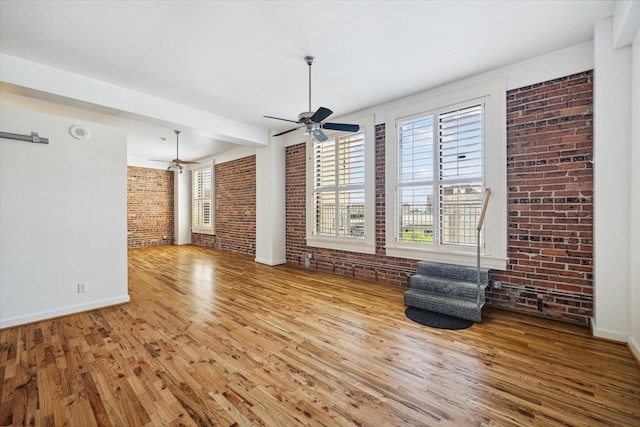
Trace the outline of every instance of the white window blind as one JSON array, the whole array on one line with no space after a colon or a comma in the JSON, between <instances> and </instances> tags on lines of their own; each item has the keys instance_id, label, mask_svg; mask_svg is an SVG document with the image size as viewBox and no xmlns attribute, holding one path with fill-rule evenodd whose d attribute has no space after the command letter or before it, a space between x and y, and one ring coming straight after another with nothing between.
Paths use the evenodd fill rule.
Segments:
<instances>
[{"instance_id":1,"label":"white window blind","mask_svg":"<svg viewBox=\"0 0 640 427\"><path fill-rule=\"evenodd\" d=\"M480 215L483 192L483 104L479 104L444 112L438 114L438 154L439 162L438 171L440 180L439 185L439 235L441 244L460 245L475 245L477 240L476 227Z\"/></svg>"},{"instance_id":2,"label":"white window blind","mask_svg":"<svg viewBox=\"0 0 640 427\"><path fill-rule=\"evenodd\" d=\"M361 239L365 238L365 136L363 132L313 142L313 168L314 172L313 189L313 235Z\"/></svg>"},{"instance_id":3,"label":"white window blind","mask_svg":"<svg viewBox=\"0 0 640 427\"><path fill-rule=\"evenodd\" d=\"M399 170L398 183L398 220L397 241L431 245L433 241L433 212L434 146L433 115L427 115L398 123Z\"/></svg>"},{"instance_id":4,"label":"white window blind","mask_svg":"<svg viewBox=\"0 0 640 427\"><path fill-rule=\"evenodd\" d=\"M192 226L194 231L209 231L213 230L213 175L212 167L205 167L193 170L192 195Z\"/></svg>"}]
</instances>

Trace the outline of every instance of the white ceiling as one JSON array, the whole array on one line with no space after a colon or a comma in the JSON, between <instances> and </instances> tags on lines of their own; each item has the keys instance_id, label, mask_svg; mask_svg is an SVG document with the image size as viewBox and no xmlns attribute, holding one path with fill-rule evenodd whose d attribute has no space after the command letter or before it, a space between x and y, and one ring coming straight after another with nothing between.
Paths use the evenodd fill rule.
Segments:
<instances>
[{"instance_id":1,"label":"white ceiling","mask_svg":"<svg viewBox=\"0 0 640 427\"><path fill-rule=\"evenodd\" d=\"M0 0L0 53L96 79L267 130L283 131L293 124L261 117L269 115L295 120L300 112L308 110L307 66L302 57L314 54L312 110L324 105L335 112L331 119L543 54L591 40L595 22L613 14L615 1L246 1L26 1ZM135 120L117 120L118 125L129 129L129 151L136 156L173 158L175 138L172 129L181 127L181 122L139 125ZM236 146L226 143L197 140L198 129L186 129L181 138L181 157L195 160Z\"/></svg>"}]
</instances>

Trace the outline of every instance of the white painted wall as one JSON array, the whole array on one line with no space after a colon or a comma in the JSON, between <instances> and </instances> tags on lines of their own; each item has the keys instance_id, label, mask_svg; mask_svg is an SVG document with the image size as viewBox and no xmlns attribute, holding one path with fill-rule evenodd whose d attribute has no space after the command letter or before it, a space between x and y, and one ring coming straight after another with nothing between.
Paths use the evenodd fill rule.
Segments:
<instances>
[{"instance_id":1,"label":"white painted wall","mask_svg":"<svg viewBox=\"0 0 640 427\"><path fill-rule=\"evenodd\" d=\"M640 30L638 30L632 45L632 116L631 168L632 172L631 185L631 231L630 236L631 246L630 250L631 268L631 296L630 300L631 314L631 333L629 339L629 346L639 361L640 359L640 244Z\"/></svg>"},{"instance_id":2,"label":"white painted wall","mask_svg":"<svg viewBox=\"0 0 640 427\"><path fill-rule=\"evenodd\" d=\"M0 139L0 328L6 327L129 301L127 282L126 151L126 137L124 131L96 124L0 105L0 131L27 135L33 130L50 140L48 145L5 139ZM70 137L69 127L80 123L90 129L92 135L88 140L80 141ZM77 293L78 282L87 282L87 293Z\"/></svg>"},{"instance_id":3,"label":"white painted wall","mask_svg":"<svg viewBox=\"0 0 640 427\"><path fill-rule=\"evenodd\" d=\"M285 181L285 152L282 138L272 138L268 147L256 149L256 256L255 261L269 265L282 264L286 262L285 246L286 238Z\"/></svg>"},{"instance_id":4,"label":"white painted wall","mask_svg":"<svg viewBox=\"0 0 640 427\"><path fill-rule=\"evenodd\" d=\"M631 312L630 300L631 290L631 260L630 256L631 200L631 47L613 50L613 18L595 23L594 50L595 54L594 89L594 278L595 300L593 330L594 335L627 343L630 334Z\"/></svg>"},{"instance_id":5,"label":"white painted wall","mask_svg":"<svg viewBox=\"0 0 640 427\"><path fill-rule=\"evenodd\" d=\"M186 169L181 173L174 171L174 244L180 245L191 244L191 210L192 206L191 195L191 171Z\"/></svg>"}]
</instances>

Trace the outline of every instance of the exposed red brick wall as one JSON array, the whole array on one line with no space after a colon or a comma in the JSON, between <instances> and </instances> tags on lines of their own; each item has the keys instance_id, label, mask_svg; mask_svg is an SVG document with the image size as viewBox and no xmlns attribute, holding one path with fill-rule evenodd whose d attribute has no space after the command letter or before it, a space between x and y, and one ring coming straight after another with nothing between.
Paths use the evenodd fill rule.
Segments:
<instances>
[{"instance_id":1,"label":"exposed red brick wall","mask_svg":"<svg viewBox=\"0 0 640 427\"><path fill-rule=\"evenodd\" d=\"M509 194L509 264L506 272L494 271L491 278L505 283L502 291L489 292L489 304L524 312L540 314L587 325L592 312L592 222L593 176L590 162L592 150L592 72L586 72L508 92L507 167ZM376 255L369 255L307 247L305 243L305 144L300 144L286 148L286 248L287 264L304 264L303 253L309 253L342 261L311 261L311 265L323 270L386 283L406 285L407 274L414 272L417 261L393 258L385 256L385 130L383 124L376 127ZM377 267L377 278L373 268L352 268L352 263L375 263L389 268Z\"/></svg>"},{"instance_id":2,"label":"exposed red brick wall","mask_svg":"<svg viewBox=\"0 0 640 427\"><path fill-rule=\"evenodd\" d=\"M510 91L507 95L507 142L508 146L507 169L509 224L509 237L508 248L509 264L506 272L495 272L492 277L510 285L501 291L489 292L490 304L530 312L534 312L587 324L593 308L593 171L591 163L593 144L592 104L593 100L593 73L590 71Z\"/></svg>"},{"instance_id":3,"label":"exposed red brick wall","mask_svg":"<svg viewBox=\"0 0 640 427\"><path fill-rule=\"evenodd\" d=\"M197 233L191 233L191 241L192 245L211 248L215 248L215 236L205 234Z\"/></svg>"},{"instance_id":4,"label":"exposed red brick wall","mask_svg":"<svg viewBox=\"0 0 640 427\"><path fill-rule=\"evenodd\" d=\"M231 252L250 254L255 253L256 225L256 156L251 156L215 165L215 236L192 233L192 244L199 246L210 247Z\"/></svg>"},{"instance_id":5,"label":"exposed red brick wall","mask_svg":"<svg viewBox=\"0 0 640 427\"><path fill-rule=\"evenodd\" d=\"M306 155L305 143L285 148L285 192L286 196L285 210L286 232L286 259L289 264L298 264L299 258L303 253L308 252L305 242L306 228Z\"/></svg>"},{"instance_id":6,"label":"exposed red brick wall","mask_svg":"<svg viewBox=\"0 0 640 427\"><path fill-rule=\"evenodd\" d=\"M128 229L128 247L136 247L173 244L174 235L174 172L170 171L128 166L127 170L128 186L127 207Z\"/></svg>"}]
</instances>

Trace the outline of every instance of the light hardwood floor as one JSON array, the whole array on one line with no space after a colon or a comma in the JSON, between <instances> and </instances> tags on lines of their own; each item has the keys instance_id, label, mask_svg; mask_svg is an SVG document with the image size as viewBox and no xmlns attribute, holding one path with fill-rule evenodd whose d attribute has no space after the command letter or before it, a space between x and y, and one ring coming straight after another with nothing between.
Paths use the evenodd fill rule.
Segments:
<instances>
[{"instance_id":1,"label":"light hardwood floor","mask_svg":"<svg viewBox=\"0 0 640 427\"><path fill-rule=\"evenodd\" d=\"M592 339L584 328L508 312L485 309L483 322L463 331L436 330L415 323L404 316L403 288L355 280L288 266L270 267L256 263L249 257L189 246L129 250L130 303L0 331L0 424L55 426L221 425L309 426L534 425L603 425L640 426L640 368L624 345Z\"/></svg>"}]
</instances>

